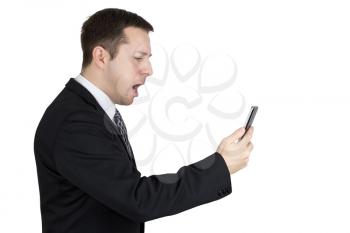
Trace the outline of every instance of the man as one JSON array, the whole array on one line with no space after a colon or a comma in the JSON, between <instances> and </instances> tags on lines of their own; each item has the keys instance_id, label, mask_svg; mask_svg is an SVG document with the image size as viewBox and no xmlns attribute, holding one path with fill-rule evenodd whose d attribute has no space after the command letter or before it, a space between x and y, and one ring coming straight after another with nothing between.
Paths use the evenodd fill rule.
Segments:
<instances>
[{"instance_id":1,"label":"man","mask_svg":"<svg viewBox=\"0 0 350 233\"><path fill-rule=\"evenodd\" d=\"M130 105L138 94L138 87L144 84L147 77L153 73L149 59L151 55L150 41L148 33L154 30L149 23L136 14L118 9L105 9L95 13L82 25L81 40L83 55L82 74L69 80L65 87L46 110L37 128L34 143L34 148L39 182L42 222L42 233L107 233L144 232L144 222L154 219L175 214L205 203L217 200L231 193L231 184L230 175L246 166L253 146L251 142L252 128L242 140L237 140L244 134L244 129L240 128L231 135L223 139L216 152L196 163L183 167L175 174L154 175L149 177L142 177L136 167L133 153L127 137L126 129L121 116L115 105Z\"/></svg>"}]
</instances>

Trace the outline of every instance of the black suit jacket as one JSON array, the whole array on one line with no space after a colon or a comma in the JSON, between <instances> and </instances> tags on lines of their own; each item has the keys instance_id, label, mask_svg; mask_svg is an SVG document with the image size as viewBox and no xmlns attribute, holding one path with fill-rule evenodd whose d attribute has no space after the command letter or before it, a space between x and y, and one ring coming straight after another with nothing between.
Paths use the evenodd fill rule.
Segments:
<instances>
[{"instance_id":1,"label":"black suit jacket","mask_svg":"<svg viewBox=\"0 0 350 233\"><path fill-rule=\"evenodd\" d=\"M229 171L221 155L217 153L212 154L200 161L190 165L182 167L177 173L142 177L136 166L135 162L129 155L111 120L87 89L71 78L66 86L59 94L46 110L37 128L34 143L34 148L39 185L43 233L109 233L144 232L144 222L154 219L175 214L202 204L217 200L231 193L231 183Z\"/></svg>"}]
</instances>

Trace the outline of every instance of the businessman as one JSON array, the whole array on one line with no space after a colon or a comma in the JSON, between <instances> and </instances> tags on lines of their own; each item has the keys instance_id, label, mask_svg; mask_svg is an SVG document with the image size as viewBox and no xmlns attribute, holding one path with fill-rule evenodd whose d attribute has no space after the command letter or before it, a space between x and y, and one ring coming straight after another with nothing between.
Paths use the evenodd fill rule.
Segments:
<instances>
[{"instance_id":1,"label":"businessman","mask_svg":"<svg viewBox=\"0 0 350 233\"><path fill-rule=\"evenodd\" d=\"M243 127L223 139L214 153L204 156L202 160L179 169L177 173L171 174L154 175L147 177L141 175L136 166L133 152L128 139L125 125L116 105L130 105L138 94L139 86L144 85L147 77L152 74L152 67L149 59L151 55L150 39L148 33L153 30L151 24L136 14L120 9L103 9L90 16L83 24L81 32L81 44L83 52L83 59L81 73L68 81L64 88L47 108L37 128L34 141L34 150L38 175L43 233L129 233L144 232L144 223L153 219L176 214L194 207L220 199L232 193L230 175L246 166L253 146L252 141L253 127L249 130L243 139L239 140L245 131Z\"/></svg>"}]
</instances>

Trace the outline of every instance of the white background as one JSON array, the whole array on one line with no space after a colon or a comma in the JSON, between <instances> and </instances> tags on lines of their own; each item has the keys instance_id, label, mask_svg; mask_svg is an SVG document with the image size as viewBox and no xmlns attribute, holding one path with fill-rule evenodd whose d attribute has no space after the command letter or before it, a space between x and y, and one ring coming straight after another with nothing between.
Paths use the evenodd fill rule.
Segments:
<instances>
[{"instance_id":1,"label":"white background","mask_svg":"<svg viewBox=\"0 0 350 233\"><path fill-rule=\"evenodd\" d=\"M350 66L350 7L347 1L330 0L326 1L297 0L293 1L172 1L67 1L21 1L1 2L0 26L1 30L1 75L0 96L1 116L0 207L0 232L41 232L38 185L33 150L34 131L44 111L68 80L80 73L81 53L79 37L81 26L88 16L103 8L110 7L123 8L137 13L153 24L155 31L151 37L170 52L181 43L193 44L204 57L212 52L225 51L233 57L237 65L237 79L234 85L245 97L247 106L240 117L230 121L216 121L215 127L220 133L218 140L242 125L250 104L260 105L255 121L254 150L248 167L232 176L233 193L222 200L198 207L174 216L163 218L146 223L146 232L270 232L350 232L349 218L350 212L349 162L350 98L349 90ZM149 174L148 166L139 166L142 174ZM142 156L134 138L136 157ZM231 98L224 101L228 109L233 106ZM201 120L205 121L210 118L210 113L201 115ZM174 169L165 161L161 169ZM208 150L201 158L211 154L213 150ZM134 124L128 117L127 125ZM125 115L129 110L123 108Z\"/></svg>"}]
</instances>

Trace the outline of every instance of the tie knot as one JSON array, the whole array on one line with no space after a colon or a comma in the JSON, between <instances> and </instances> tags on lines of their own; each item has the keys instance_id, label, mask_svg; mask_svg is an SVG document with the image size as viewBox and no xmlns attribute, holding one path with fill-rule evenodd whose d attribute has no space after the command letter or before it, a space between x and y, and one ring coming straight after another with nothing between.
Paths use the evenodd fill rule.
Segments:
<instances>
[{"instance_id":1,"label":"tie knot","mask_svg":"<svg viewBox=\"0 0 350 233\"><path fill-rule=\"evenodd\" d=\"M119 133L122 134L126 134L126 127L124 122L119 111L116 108L115 110L114 121L117 126L119 130Z\"/></svg>"},{"instance_id":2,"label":"tie knot","mask_svg":"<svg viewBox=\"0 0 350 233\"><path fill-rule=\"evenodd\" d=\"M120 112L116 109L115 108L114 120L117 121L122 121L122 118Z\"/></svg>"},{"instance_id":3,"label":"tie knot","mask_svg":"<svg viewBox=\"0 0 350 233\"><path fill-rule=\"evenodd\" d=\"M120 113L116 107L115 110L115 115L120 115Z\"/></svg>"},{"instance_id":4,"label":"tie knot","mask_svg":"<svg viewBox=\"0 0 350 233\"><path fill-rule=\"evenodd\" d=\"M129 142L127 134L127 130L124 122L121 116L121 115L117 109L115 109L114 121L116 125L118 130L118 134L122 136L122 138L123 142L126 147L128 153L131 157L133 156L130 143Z\"/></svg>"}]
</instances>

